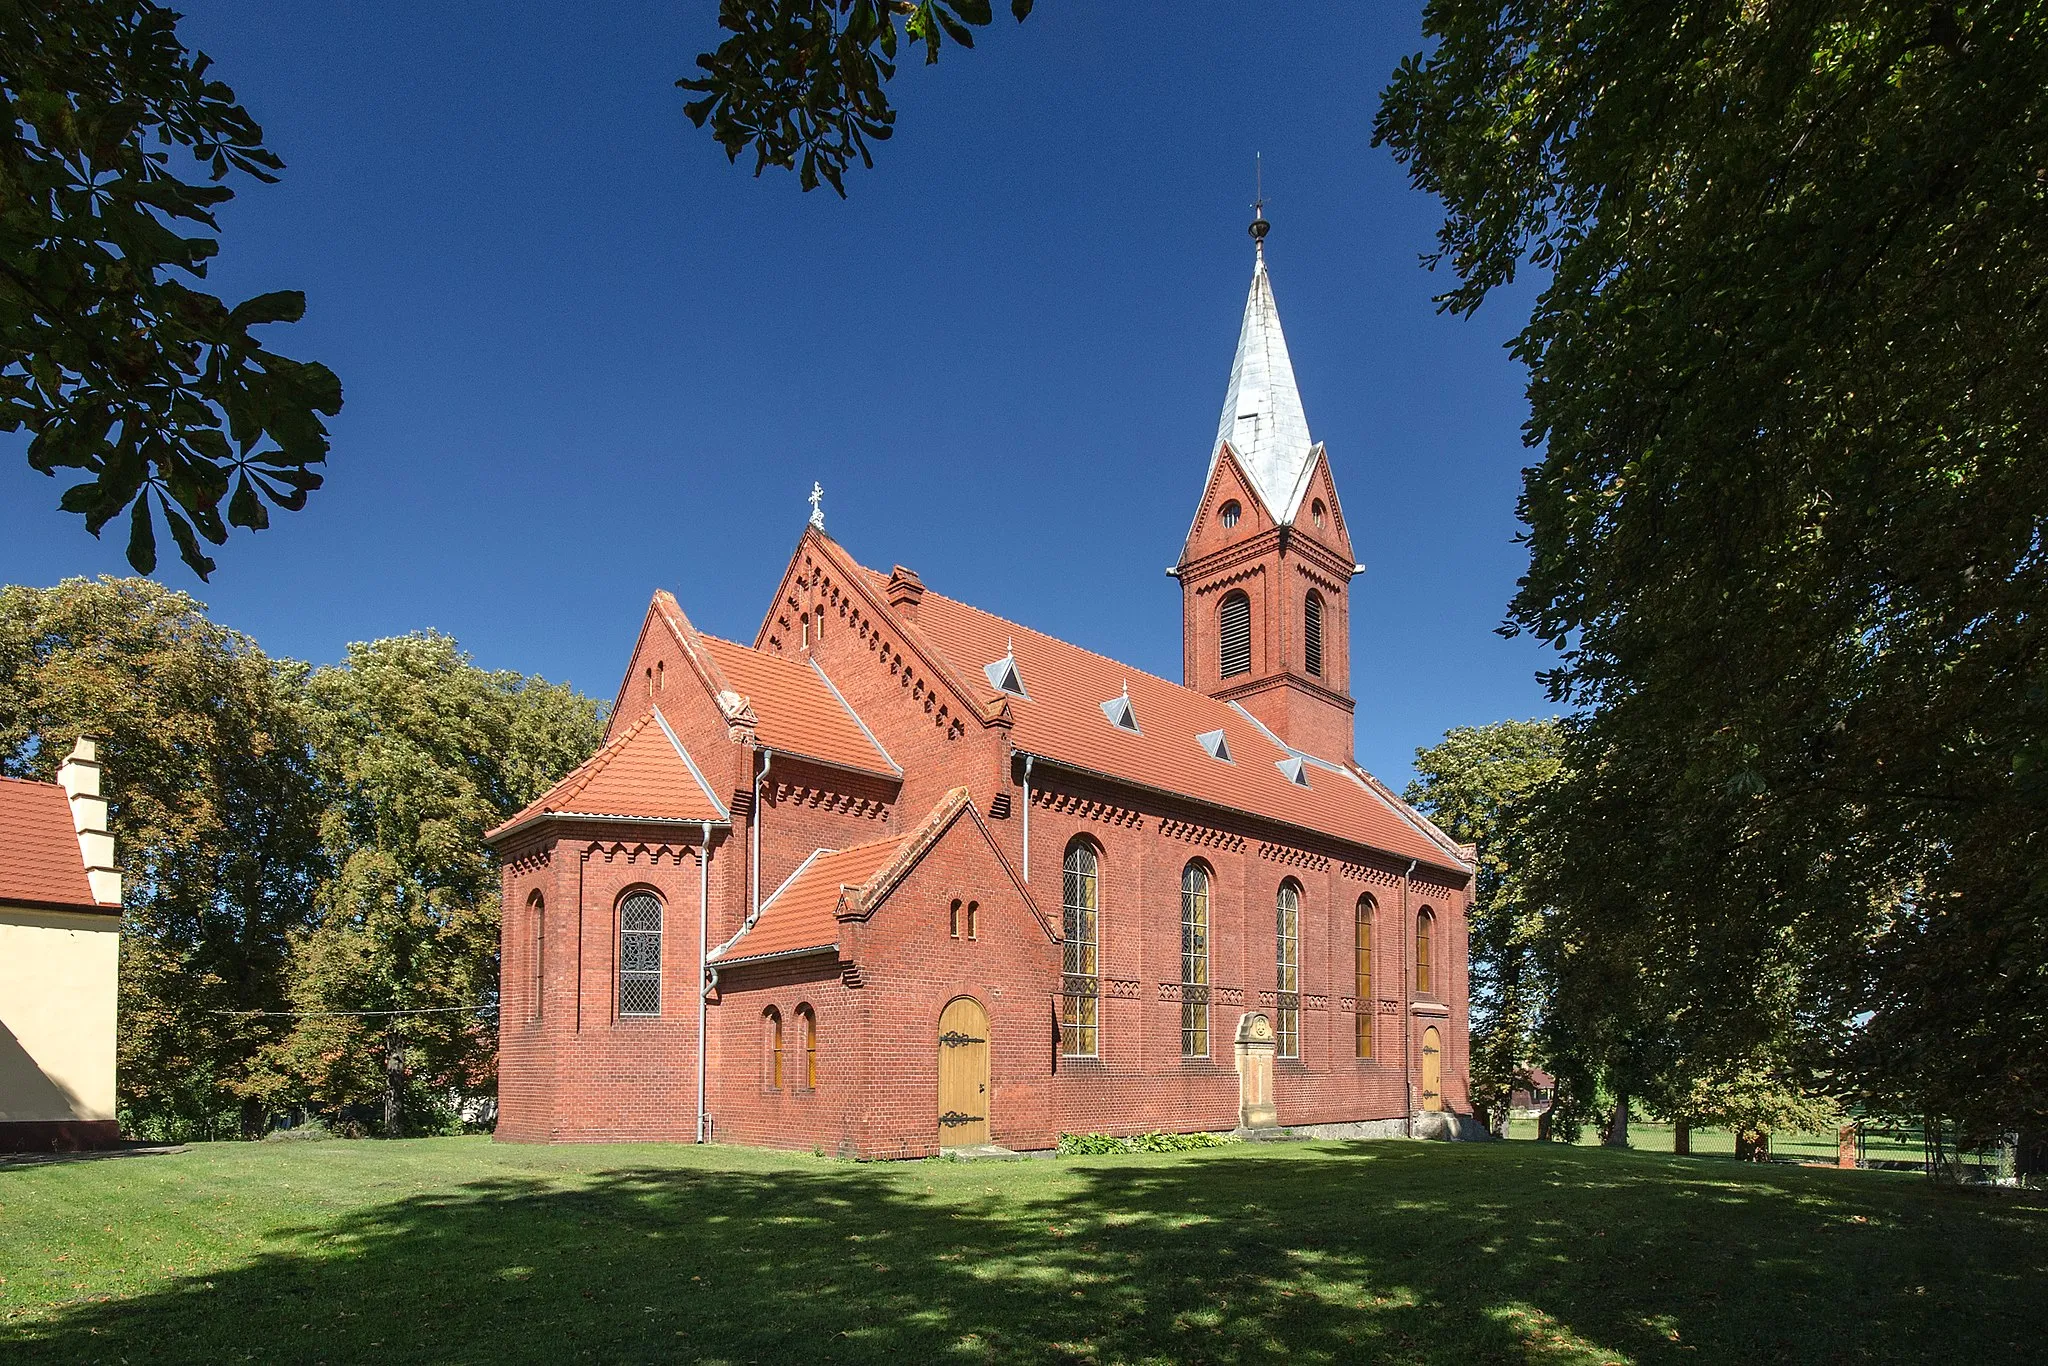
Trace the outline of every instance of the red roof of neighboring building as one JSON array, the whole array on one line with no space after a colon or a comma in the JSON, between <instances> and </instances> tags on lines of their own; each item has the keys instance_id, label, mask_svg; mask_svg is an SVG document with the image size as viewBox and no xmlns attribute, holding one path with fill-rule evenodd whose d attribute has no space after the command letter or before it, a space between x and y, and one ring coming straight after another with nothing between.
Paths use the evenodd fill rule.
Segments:
<instances>
[{"instance_id":1,"label":"red roof of neighboring building","mask_svg":"<svg viewBox=\"0 0 2048 1366\"><path fill-rule=\"evenodd\" d=\"M709 789L679 741L669 731L657 709L643 715L540 798L485 836L488 841L546 815L624 817L691 822L728 820L728 812Z\"/></svg>"},{"instance_id":2,"label":"red roof of neighboring building","mask_svg":"<svg viewBox=\"0 0 2048 1366\"><path fill-rule=\"evenodd\" d=\"M1348 765L1308 763L1308 787L1298 786L1276 766L1293 754L1239 708L928 590L920 598L911 626L984 701L1006 696L1014 719L1013 740L1016 749L1081 769L1444 867L1459 867L1461 858L1427 833L1418 818ZM1024 696L1001 694L987 679L986 669L1013 651ZM1135 734L1112 723L1101 707L1127 690L1139 730ZM1211 757L1197 736L1221 729L1231 762ZM888 577L863 569L878 598L886 598Z\"/></svg>"},{"instance_id":3,"label":"red roof of neighboring building","mask_svg":"<svg viewBox=\"0 0 2048 1366\"><path fill-rule=\"evenodd\" d=\"M754 731L760 743L768 748L883 777L898 778L901 772L815 663L771 655L699 632L698 638L734 690L748 699L758 721Z\"/></svg>"},{"instance_id":4,"label":"red roof of neighboring building","mask_svg":"<svg viewBox=\"0 0 2048 1366\"><path fill-rule=\"evenodd\" d=\"M99 911L119 909L96 901L91 890L67 794L58 784L0 777L0 901Z\"/></svg>"}]
</instances>

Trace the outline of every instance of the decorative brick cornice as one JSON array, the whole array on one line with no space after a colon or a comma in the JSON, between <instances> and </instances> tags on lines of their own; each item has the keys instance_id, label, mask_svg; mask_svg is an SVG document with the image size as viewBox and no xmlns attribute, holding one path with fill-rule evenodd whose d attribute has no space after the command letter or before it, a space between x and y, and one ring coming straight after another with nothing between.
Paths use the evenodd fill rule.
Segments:
<instances>
[{"instance_id":1,"label":"decorative brick cornice","mask_svg":"<svg viewBox=\"0 0 2048 1366\"><path fill-rule=\"evenodd\" d=\"M1122 979L1105 979L1102 984L1102 994L1107 997L1118 999L1138 999L1140 992L1140 985L1136 980Z\"/></svg>"},{"instance_id":2,"label":"decorative brick cornice","mask_svg":"<svg viewBox=\"0 0 2048 1366\"><path fill-rule=\"evenodd\" d=\"M1256 852L1261 859L1292 867L1313 871L1327 871L1331 861L1325 856L1293 846L1261 841Z\"/></svg>"},{"instance_id":3,"label":"decorative brick cornice","mask_svg":"<svg viewBox=\"0 0 2048 1366\"><path fill-rule=\"evenodd\" d=\"M1143 813L1108 802L1043 788L1034 788L1031 794L1032 804L1053 814L1065 815L1135 830L1143 828Z\"/></svg>"},{"instance_id":4,"label":"decorative brick cornice","mask_svg":"<svg viewBox=\"0 0 2048 1366\"><path fill-rule=\"evenodd\" d=\"M1158 832L1164 836L1199 846L1240 854L1247 845L1243 837L1200 823L1162 818L1157 825Z\"/></svg>"},{"instance_id":5,"label":"decorative brick cornice","mask_svg":"<svg viewBox=\"0 0 2048 1366\"><path fill-rule=\"evenodd\" d=\"M776 781L764 795L768 805L802 807L821 809L868 819L880 819L888 814L891 804L884 799L850 793L834 787Z\"/></svg>"},{"instance_id":6,"label":"decorative brick cornice","mask_svg":"<svg viewBox=\"0 0 2048 1366\"><path fill-rule=\"evenodd\" d=\"M695 846L637 841L599 841L588 842L583 851L583 859L601 858L608 863L623 861L630 866L644 861L651 867L658 867L665 860L672 866L682 866L693 861Z\"/></svg>"}]
</instances>

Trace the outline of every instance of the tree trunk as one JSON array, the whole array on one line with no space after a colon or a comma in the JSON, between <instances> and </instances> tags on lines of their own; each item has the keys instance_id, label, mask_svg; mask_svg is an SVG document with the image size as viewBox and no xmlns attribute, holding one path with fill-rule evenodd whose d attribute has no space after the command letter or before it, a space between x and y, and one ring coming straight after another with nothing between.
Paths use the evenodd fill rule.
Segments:
<instances>
[{"instance_id":1,"label":"tree trunk","mask_svg":"<svg viewBox=\"0 0 2048 1366\"><path fill-rule=\"evenodd\" d=\"M1629 1144L1629 1098L1626 1092L1622 1092L1617 1097L1609 1124L1602 1138L1603 1146L1626 1148Z\"/></svg>"},{"instance_id":2,"label":"tree trunk","mask_svg":"<svg viewBox=\"0 0 2048 1366\"><path fill-rule=\"evenodd\" d=\"M385 1040L383 1110L383 1129L386 1137L402 1137L404 1128L403 1095L405 1077L403 1045L397 1024L398 1017L394 1016Z\"/></svg>"},{"instance_id":3,"label":"tree trunk","mask_svg":"<svg viewBox=\"0 0 2048 1366\"><path fill-rule=\"evenodd\" d=\"M1737 1128L1735 1139L1735 1158L1742 1161L1762 1162L1769 1160L1769 1134L1762 1131Z\"/></svg>"},{"instance_id":4,"label":"tree trunk","mask_svg":"<svg viewBox=\"0 0 2048 1366\"><path fill-rule=\"evenodd\" d=\"M1547 1107L1537 1115L1537 1132L1536 1136L1538 1141L1548 1142L1552 1140L1552 1109Z\"/></svg>"},{"instance_id":5,"label":"tree trunk","mask_svg":"<svg viewBox=\"0 0 2048 1366\"><path fill-rule=\"evenodd\" d=\"M1689 1121L1682 1119L1674 1120L1673 1143L1673 1151L1675 1155L1691 1155Z\"/></svg>"}]
</instances>

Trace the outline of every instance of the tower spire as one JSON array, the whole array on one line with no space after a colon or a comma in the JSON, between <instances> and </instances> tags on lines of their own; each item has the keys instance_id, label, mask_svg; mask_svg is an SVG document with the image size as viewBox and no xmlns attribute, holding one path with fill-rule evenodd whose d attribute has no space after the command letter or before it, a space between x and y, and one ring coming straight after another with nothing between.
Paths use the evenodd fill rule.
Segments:
<instances>
[{"instance_id":1,"label":"tower spire","mask_svg":"<svg viewBox=\"0 0 2048 1366\"><path fill-rule=\"evenodd\" d=\"M1210 465L1212 477L1226 443L1234 451L1275 523L1291 524L1313 463L1314 449L1263 256L1263 242L1270 226L1263 214L1262 185L1249 229L1257 250L1254 271Z\"/></svg>"}]
</instances>

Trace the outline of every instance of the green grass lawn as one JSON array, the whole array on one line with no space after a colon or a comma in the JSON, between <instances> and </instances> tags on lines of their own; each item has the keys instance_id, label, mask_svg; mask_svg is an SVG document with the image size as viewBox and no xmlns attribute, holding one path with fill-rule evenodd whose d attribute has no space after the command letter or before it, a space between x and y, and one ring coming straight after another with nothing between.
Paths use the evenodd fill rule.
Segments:
<instances>
[{"instance_id":1,"label":"green grass lawn","mask_svg":"<svg viewBox=\"0 0 2048 1366\"><path fill-rule=\"evenodd\" d=\"M166 1156L0 1168L0 1361L289 1362L1002 1361L1838 1362L2040 1361L2048 1338L2048 1198L1937 1189L1915 1176L1754 1165L1547 1144L1328 1143L1243 1146L1175 1156L864 1165L719 1147L609 1146L535 1148L454 1140L216 1144Z\"/></svg>"}]
</instances>

